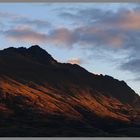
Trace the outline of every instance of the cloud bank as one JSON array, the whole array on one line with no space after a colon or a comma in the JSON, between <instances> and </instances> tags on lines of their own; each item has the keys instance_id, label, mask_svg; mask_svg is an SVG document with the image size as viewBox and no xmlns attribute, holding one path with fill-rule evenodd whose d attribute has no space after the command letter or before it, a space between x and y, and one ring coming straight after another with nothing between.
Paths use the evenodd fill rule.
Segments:
<instances>
[{"instance_id":1,"label":"cloud bank","mask_svg":"<svg viewBox=\"0 0 140 140\"><path fill-rule=\"evenodd\" d=\"M66 9L61 12L57 13L59 20L65 22L65 20L75 26L72 27L60 26L56 26L52 28L53 23L50 23L49 19L44 20L42 19L34 19L30 18L20 15L15 15L10 13L4 12L0 12L0 18L5 18L11 21L11 25L4 29L0 32L6 39L11 40L17 41L21 40L27 42L40 43L44 42L50 43L60 47L65 46L65 48L73 49L78 46L81 49L85 49L90 51L95 50L105 51L112 54L112 56L118 53L127 52L127 58L120 61L120 65L119 69L125 71L129 71L133 73L137 73L140 74L140 58L139 54L140 48L139 46L140 42L140 8L139 7L135 8L128 9L128 8L119 9L115 11L96 8L78 9L74 11L66 10ZM78 60L70 60L69 62L79 63ZM101 57L106 58L106 57L103 52ZM4 28L3 22L0 23ZM112 59L113 62L116 59Z\"/></svg>"}]
</instances>

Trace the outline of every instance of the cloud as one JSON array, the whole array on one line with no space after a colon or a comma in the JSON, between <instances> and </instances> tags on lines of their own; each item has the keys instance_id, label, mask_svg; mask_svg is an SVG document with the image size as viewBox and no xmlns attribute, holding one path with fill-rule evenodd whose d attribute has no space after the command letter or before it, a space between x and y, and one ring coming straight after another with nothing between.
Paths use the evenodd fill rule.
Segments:
<instances>
[{"instance_id":1,"label":"cloud","mask_svg":"<svg viewBox=\"0 0 140 140\"><path fill-rule=\"evenodd\" d=\"M73 13L74 12L63 12L59 14L60 17L65 18L72 20L72 19L78 21L80 21L86 23L91 23L104 18L105 17L110 16L111 13L112 15L112 11L108 10L110 11L105 11L100 9L92 8L88 9L82 9L82 10L80 9Z\"/></svg>"},{"instance_id":2,"label":"cloud","mask_svg":"<svg viewBox=\"0 0 140 140\"><path fill-rule=\"evenodd\" d=\"M0 18L4 18L15 17L16 15L6 12L0 11Z\"/></svg>"},{"instance_id":3,"label":"cloud","mask_svg":"<svg viewBox=\"0 0 140 140\"><path fill-rule=\"evenodd\" d=\"M67 47L71 46L77 41L74 36L73 32L71 31L67 28L59 28L51 30L49 34L48 35L48 41L55 44L65 45Z\"/></svg>"},{"instance_id":4,"label":"cloud","mask_svg":"<svg viewBox=\"0 0 140 140\"><path fill-rule=\"evenodd\" d=\"M47 37L44 33L39 32L32 29L27 26L19 26L13 29L10 29L6 31L3 32L3 33L7 39L9 39L13 41L23 41L27 42L40 43L45 42Z\"/></svg>"},{"instance_id":5,"label":"cloud","mask_svg":"<svg viewBox=\"0 0 140 140\"><path fill-rule=\"evenodd\" d=\"M5 25L11 24L10 25L10 26L13 25L11 26L27 25L29 26L38 28L38 29L51 27L52 26L50 22L46 20L39 18L40 19L36 18L34 19L30 17L24 15L18 14L9 13L9 12L0 11L0 18L4 18L5 21L6 19Z\"/></svg>"},{"instance_id":6,"label":"cloud","mask_svg":"<svg viewBox=\"0 0 140 140\"><path fill-rule=\"evenodd\" d=\"M105 27L109 28L113 27L127 29L139 29L140 27L140 21L139 23L140 17L140 9L126 9L128 8L120 9L116 10L118 11L107 10L91 8L92 9L87 9L79 10L75 13L69 12L64 12L60 13L60 17L64 18L64 17L71 20L79 21L85 24L89 25L93 25L93 24L102 28L106 28Z\"/></svg>"},{"instance_id":7,"label":"cloud","mask_svg":"<svg viewBox=\"0 0 140 140\"><path fill-rule=\"evenodd\" d=\"M134 72L136 74L140 74L140 58L135 59L137 58L132 59L128 60L128 62L122 64L120 68L124 70L131 71L129 72Z\"/></svg>"},{"instance_id":8,"label":"cloud","mask_svg":"<svg viewBox=\"0 0 140 140\"><path fill-rule=\"evenodd\" d=\"M38 28L46 28L51 26L51 25L47 20L37 19L30 19L26 17L22 17L22 18L19 17L15 19L14 20L15 23L29 25L34 26Z\"/></svg>"},{"instance_id":9,"label":"cloud","mask_svg":"<svg viewBox=\"0 0 140 140\"><path fill-rule=\"evenodd\" d=\"M120 25L124 28L131 29L140 29L140 21L139 23L140 19L140 10L134 10L136 11L130 10L132 11L127 11L126 15L124 15L123 14L122 19L119 24L122 24Z\"/></svg>"},{"instance_id":10,"label":"cloud","mask_svg":"<svg viewBox=\"0 0 140 140\"><path fill-rule=\"evenodd\" d=\"M79 28L79 30L76 29L78 37L78 42L79 40L78 34L80 34L80 40L84 43L96 45L101 46L105 45L119 47L121 46L123 48L128 47L138 46L139 39L137 35L138 33L139 35L140 31L137 30L140 29L140 9L119 9L119 10L115 12L111 10L94 9L93 7L93 9L89 9L79 10L78 12L74 13L66 12L62 12L59 17L66 17L76 22L80 22L82 26L76 28ZM136 43L132 40L132 41L129 40L134 39ZM132 35L136 35L134 36L132 38ZM79 26L79 24L76 25Z\"/></svg>"},{"instance_id":11,"label":"cloud","mask_svg":"<svg viewBox=\"0 0 140 140\"><path fill-rule=\"evenodd\" d=\"M114 30L107 29L106 31L104 28L104 30L94 27L81 27L83 28L76 29L74 32L74 34L77 34L78 40L80 42L81 42L86 45L97 46L105 46L112 47L116 46L114 47L121 45L122 41L121 34L118 33Z\"/></svg>"},{"instance_id":12,"label":"cloud","mask_svg":"<svg viewBox=\"0 0 140 140\"><path fill-rule=\"evenodd\" d=\"M55 44L60 45L62 45L68 48L72 48L74 45L79 44L81 45L79 46L92 46L93 48L93 44L95 46L105 46L116 47L121 45L122 41L122 39L121 34L114 32L116 31L110 30L101 30L95 27L87 27L83 26L85 27L79 27L72 30L65 27L61 28L53 29L48 33L48 41Z\"/></svg>"},{"instance_id":13,"label":"cloud","mask_svg":"<svg viewBox=\"0 0 140 140\"><path fill-rule=\"evenodd\" d=\"M131 30L140 29L140 21L139 23L140 17L140 10L134 10L136 9L132 10L132 9L130 10L120 10L111 17L104 19L103 22L107 24L109 26L115 26L115 27L124 29Z\"/></svg>"},{"instance_id":14,"label":"cloud","mask_svg":"<svg viewBox=\"0 0 140 140\"><path fill-rule=\"evenodd\" d=\"M66 17L72 22L74 21L76 23L80 22L82 24L76 24L75 28L71 30L65 27L53 29L48 33L47 38L48 41L53 43L63 45L70 48L70 47L76 45L74 44L87 45L91 47L92 47L96 46L103 47L109 46L111 49L116 48L124 48L128 47L128 48L137 46L139 42L139 37L134 32L138 29L140 28L140 11L137 7L137 9L120 9L115 12L111 10L106 10L94 8L81 9L79 7L77 11L76 10L69 12L65 10L58 15L63 18ZM26 17L22 15L15 15L11 13L4 12L0 12L0 16L7 18L11 18L13 23L17 25L27 25L33 27L37 27L39 31L41 28L45 28L51 26L51 22L50 24L49 21L40 19L33 19ZM134 37L131 37L133 33ZM132 39L132 41L129 40Z\"/></svg>"},{"instance_id":15,"label":"cloud","mask_svg":"<svg viewBox=\"0 0 140 140\"><path fill-rule=\"evenodd\" d=\"M130 72L135 76L133 77L137 77L130 80L132 81L136 81L136 82L140 81L140 75L139 77L140 73L140 57L134 56L133 56L129 58L121 64L120 63L120 67L119 67L121 70Z\"/></svg>"},{"instance_id":16,"label":"cloud","mask_svg":"<svg viewBox=\"0 0 140 140\"><path fill-rule=\"evenodd\" d=\"M82 60L78 58L71 58L67 60L67 63L74 64L81 64L82 62Z\"/></svg>"},{"instance_id":17,"label":"cloud","mask_svg":"<svg viewBox=\"0 0 140 140\"><path fill-rule=\"evenodd\" d=\"M63 12L60 14L60 17L66 17L70 19L71 21L72 19L75 21L80 22L82 23L80 27L78 23L76 28L73 34L75 38L73 39L75 39L74 43L76 43L80 42L87 45L102 46L108 46L112 48L117 47L122 48L120 47L124 48L127 46L126 45L130 46L132 45L125 42L131 38L131 34L136 31L136 29L140 28L140 22L139 24L140 15L138 10L130 10L126 9L122 10L122 9L115 12L111 10L94 9L93 7L93 9L89 9L79 10L77 13Z\"/></svg>"}]
</instances>

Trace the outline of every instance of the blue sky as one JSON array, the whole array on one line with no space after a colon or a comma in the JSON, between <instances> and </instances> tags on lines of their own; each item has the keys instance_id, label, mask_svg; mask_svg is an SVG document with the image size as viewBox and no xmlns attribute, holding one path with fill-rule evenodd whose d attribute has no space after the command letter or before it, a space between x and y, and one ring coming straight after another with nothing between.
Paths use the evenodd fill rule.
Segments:
<instances>
[{"instance_id":1,"label":"blue sky","mask_svg":"<svg viewBox=\"0 0 140 140\"><path fill-rule=\"evenodd\" d=\"M140 48L140 5L137 3L70 3L0 3L0 49L6 48L11 46L18 47L24 46L28 48L32 45L37 44L48 51L54 58L61 62L77 63L93 73L100 74L106 74L112 76L117 79L126 81L128 85L140 94L140 54L139 56Z\"/></svg>"}]
</instances>

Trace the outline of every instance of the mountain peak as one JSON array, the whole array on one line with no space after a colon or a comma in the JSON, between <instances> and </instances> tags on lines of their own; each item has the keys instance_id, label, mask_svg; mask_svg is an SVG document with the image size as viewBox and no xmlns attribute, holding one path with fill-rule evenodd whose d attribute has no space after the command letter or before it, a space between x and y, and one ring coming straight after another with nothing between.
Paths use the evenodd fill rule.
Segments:
<instances>
[{"instance_id":1,"label":"mountain peak","mask_svg":"<svg viewBox=\"0 0 140 140\"><path fill-rule=\"evenodd\" d=\"M48 64L53 64L57 62L47 51L43 49L38 45L34 45L30 47L29 46L28 50L27 50L29 55L36 60L42 63L46 64L50 63Z\"/></svg>"},{"instance_id":2,"label":"mountain peak","mask_svg":"<svg viewBox=\"0 0 140 140\"><path fill-rule=\"evenodd\" d=\"M38 45L32 45L32 46L27 49L29 50L33 50L40 51L44 51L47 52Z\"/></svg>"},{"instance_id":3,"label":"mountain peak","mask_svg":"<svg viewBox=\"0 0 140 140\"><path fill-rule=\"evenodd\" d=\"M21 55L27 58L29 58L37 62L44 64L54 64L58 62L47 52L47 51L43 49L38 45L34 45L28 48L28 49L24 47L14 48L16 47L11 47L7 48L0 52L3 53L3 52L9 55L13 54L14 52L14 55Z\"/></svg>"},{"instance_id":4,"label":"mountain peak","mask_svg":"<svg viewBox=\"0 0 140 140\"><path fill-rule=\"evenodd\" d=\"M47 56L51 58L53 57L45 50L38 45L34 45L30 47L27 49L28 54L30 54L30 55L39 57L40 55L40 57Z\"/></svg>"}]
</instances>

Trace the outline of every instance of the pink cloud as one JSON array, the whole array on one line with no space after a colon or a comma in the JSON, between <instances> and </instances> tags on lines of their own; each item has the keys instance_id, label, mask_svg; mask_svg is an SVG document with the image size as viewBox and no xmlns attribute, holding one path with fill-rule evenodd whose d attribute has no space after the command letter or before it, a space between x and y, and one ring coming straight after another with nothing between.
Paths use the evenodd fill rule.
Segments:
<instances>
[{"instance_id":1,"label":"pink cloud","mask_svg":"<svg viewBox=\"0 0 140 140\"><path fill-rule=\"evenodd\" d=\"M68 59L67 63L74 64L81 64L82 61L78 58L71 58L69 59Z\"/></svg>"},{"instance_id":2,"label":"pink cloud","mask_svg":"<svg viewBox=\"0 0 140 140\"><path fill-rule=\"evenodd\" d=\"M22 25L23 26L19 26L13 29L12 29L5 31L5 35L7 39L14 41L18 41L21 40L19 41L31 42L36 43L45 42L47 37L45 34L32 29L30 27Z\"/></svg>"},{"instance_id":3,"label":"pink cloud","mask_svg":"<svg viewBox=\"0 0 140 140\"><path fill-rule=\"evenodd\" d=\"M68 30L70 29L64 28L57 28L59 29L54 29L48 36L48 41L52 42L52 43L57 44L64 45L62 44L70 46L76 41L73 36L72 31Z\"/></svg>"}]
</instances>

